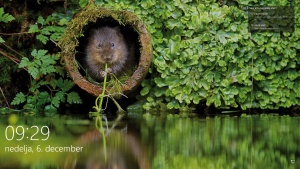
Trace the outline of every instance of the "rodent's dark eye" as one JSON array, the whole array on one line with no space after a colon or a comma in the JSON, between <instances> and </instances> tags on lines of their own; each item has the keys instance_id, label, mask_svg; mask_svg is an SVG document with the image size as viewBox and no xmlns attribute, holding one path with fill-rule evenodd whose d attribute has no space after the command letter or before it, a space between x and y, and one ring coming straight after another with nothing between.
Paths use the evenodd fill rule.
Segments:
<instances>
[{"instance_id":1,"label":"rodent's dark eye","mask_svg":"<svg viewBox=\"0 0 300 169\"><path fill-rule=\"evenodd\" d=\"M114 47L114 43L111 43L111 47Z\"/></svg>"},{"instance_id":2,"label":"rodent's dark eye","mask_svg":"<svg viewBox=\"0 0 300 169\"><path fill-rule=\"evenodd\" d=\"M98 48L102 47L101 46L100 42L98 45Z\"/></svg>"}]
</instances>

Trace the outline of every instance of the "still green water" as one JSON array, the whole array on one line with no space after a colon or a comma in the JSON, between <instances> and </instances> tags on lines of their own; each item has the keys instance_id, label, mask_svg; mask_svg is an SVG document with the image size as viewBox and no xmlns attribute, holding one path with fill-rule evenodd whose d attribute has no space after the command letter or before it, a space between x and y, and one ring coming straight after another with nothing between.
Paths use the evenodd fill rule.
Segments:
<instances>
[{"instance_id":1,"label":"still green water","mask_svg":"<svg viewBox=\"0 0 300 169\"><path fill-rule=\"evenodd\" d=\"M36 168L40 169L47 168L94 168L131 169L140 168L145 169L149 168L158 169L195 169L199 168L220 169L300 169L300 116L296 117L273 115L255 115L200 117L169 114L170 115L130 114L123 117L108 117L108 123L104 121L106 132L106 146L104 146L102 136L95 127L95 121L90 117L60 115L44 117L25 115L1 115L0 122L0 168Z\"/></svg>"}]
</instances>

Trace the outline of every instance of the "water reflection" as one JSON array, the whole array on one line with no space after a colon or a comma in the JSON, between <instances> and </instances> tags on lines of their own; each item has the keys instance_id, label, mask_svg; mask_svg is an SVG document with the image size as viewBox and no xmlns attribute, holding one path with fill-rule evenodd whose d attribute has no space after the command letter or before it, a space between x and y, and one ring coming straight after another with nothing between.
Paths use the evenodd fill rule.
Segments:
<instances>
[{"instance_id":1,"label":"water reflection","mask_svg":"<svg viewBox=\"0 0 300 169\"><path fill-rule=\"evenodd\" d=\"M0 138L0 168L16 168L20 169L25 168L84 168L91 169L95 168L104 169L120 169L141 168L146 169L151 168L150 161L147 150L141 142L140 135L136 133L132 133L132 129L127 129L127 125L132 126L127 120L116 118L119 120L109 120L106 132L106 146L104 146L101 133L96 129L94 120L90 119L67 116L42 117L36 116L17 116L13 125L9 123L10 116L3 116L0 120L0 132L2 135ZM6 128L21 128L30 129L32 126L38 126L35 128L42 128L42 126L48 126L51 133L48 140L41 140L45 137L42 133L38 133L34 136L37 140L24 139L18 141L19 137L9 140L5 138L3 133L7 132L9 136L13 137L15 130L6 130ZM30 153L22 151L19 151L20 147L25 147L34 150ZM34 131L27 134L36 134ZM7 151L7 149L13 149L13 151ZM17 133L21 133L19 129Z\"/></svg>"},{"instance_id":2,"label":"water reflection","mask_svg":"<svg viewBox=\"0 0 300 169\"><path fill-rule=\"evenodd\" d=\"M300 168L300 117L296 117L273 115L263 115L221 116L200 118L196 117L184 117L180 115L167 115L129 114L116 122L116 117L109 118L106 140L106 146L104 146L101 134L95 128L95 121L86 117L66 116L45 117L27 116L18 116L13 125L8 122L9 116L1 116L0 121L0 168L97 168L126 169L137 168L146 169L150 168L157 169L170 169L218 168L233 169L280 168L296 169ZM4 134L8 125L15 127L22 126L26 129L32 126L48 126L51 132L49 137L46 141L42 141L45 135L36 135L37 141L27 140L25 135L23 140L18 141L14 139L8 142ZM45 152L48 146L53 147L55 151L65 147L82 147L82 151L76 152ZM15 148L23 146L30 147L34 152L7 152L5 148ZM44 151L36 152L37 145ZM34 131L26 133L26 134L33 135Z\"/></svg>"},{"instance_id":3,"label":"water reflection","mask_svg":"<svg viewBox=\"0 0 300 169\"><path fill-rule=\"evenodd\" d=\"M95 131L88 132L80 138L77 142L77 146L84 146L84 152L75 154L74 153L70 153L66 161L65 160L64 168L68 169L71 168L76 168L80 169L84 168L89 169L125 169L140 168L147 169L151 168L147 153L142 146L139 140L132 134L126 133L119 131L112 131L107 135L106 140L106 147L104 147L101 133L97 130L93 130Z\"/></svg>"},{"instance_id":4,"label":"water reflection","mask_svg":"<svg viewBox=\"0 0 300 169\"><path fill-rule=\"evenodd\" d=\"M152 168L156 169L165 168L235 168L251 169L258 168L300 168L300 117L295 117L272 115L263 115L235 117L223 116L202 119L196 118L187 118L176 115L168 115L163 117L143 116L147 121L147 129L143 127L142 138L148 139L154 136L153 141L154 157L152 161Z\"/></svg>"}]
</instances>

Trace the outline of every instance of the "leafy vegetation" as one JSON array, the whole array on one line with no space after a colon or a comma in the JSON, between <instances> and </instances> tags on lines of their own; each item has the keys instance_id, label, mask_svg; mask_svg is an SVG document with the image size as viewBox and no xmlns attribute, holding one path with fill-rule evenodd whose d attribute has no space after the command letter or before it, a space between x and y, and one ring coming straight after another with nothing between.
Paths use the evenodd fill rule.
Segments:
<instances>
[{"instance_id":1,"label":"leafy vegetation","mask_svg":"<svg viewBox=\"0 0 300 169\"><path fill-rule=\"evenodd\" d=\"M36 21L26 26L28 31L24 32L18 32L6 33L3 35L9 35L11 38L2 39L4 45L7 49L1 53L6 60L9 59L15 61L20 69L18 70L25 70L30 74L29 81L29 86L27 90L18 92L12 101L10 105L22 105L24 109L33 112L42 112L46 111L55 113L62 103L67 104L81 103L82 102L78 94L71 90L74 85L73 81L69 79L65 72L63 65L60 62L60 56L58 48L55 47L56 43L64 31L69 20L72 15L65 15L62 13L58 13L54 12L44 18L41 13L38 13L34 16L29 16L29 14L22 16L26 19L33 17L37 17ZM31 43L29 48L24 44L16 44L12 37L16 34L21 36L28 41L30 37L35 37L37 40L30 39ZM12 21L14 17L9 14L3 14L3 7L0 10L0 20L6 23ZM25 6L23 13L30 13ZM19 51L17 52L12 48L16 45ZM26 85L26 81L20 81L21 85ZM10 24L4 27L10 28ZM6 80L7 86L10 81ZM20 21L20 16L16 16ZM7 66L4 70L9 70ZM11 72L7 74L11 77ZM4 84L4 78L1 78ZM18 76L17 72L14 73ZM11 23L12 26L15 23ZM16 52L18 56L15 55Z\"/></svg>"},{"instance_id":2,"label":"leafy vegetation","mask_svg":"<svg viewBox=\"0 0 300 169\"><path fill-rule=\"evenodd\" d=\"M244 109L252 108L271 109L286 108L300 105L299 51L300 47L299 10L300 2L287 0L263 1L250 0L230 1L201 0L187 1L157 2L150 0L140 2L130 1L109 1L97 0L96 4L102 7L118 10L127 10L135 14L145 22L152 37L154 53L153 65L150 71L151 77L143 82L139 98L145 100L143 108L147 110L154 109L176 109L184 111L194 109L201 104L222 108L234 107ZM78 95L68 91L58 89L54 82L60 78L64 85L72 82L62 74L63 70L59 61L57 53L56 43L63 33L67 24L75 12L90 2L87 0L82 0L78 2L71 1L68 8L63 9L58 5L51 14L44 16L39 12L28 27L28 31L24 36L34 36L37 40L30 48L31 55L20 43L22 56L19 68L26 68L33 79L30 83L28 95L20 92L14 100L13 104L29 103L24 107L41 107L46 106L57 109L60 103L67 101L81 103ZM294 6L295 12L295 29L294 33L282 32L261 32L252 34L248 32L247 12L243 11L243 7L256 5L279 6ZM1 10L0 15L2 22L10 22L14 17L20 20L20 16L11 16ZM0 39L8 43L13 43L12 38ZM82 28L82 25L72 25L73 29ZM63 99L71 94L74 99ZM48 100L36 101L48 96ZM82 36L82 30L79 35L71 35L75 37ZM78 44L76 37L72 43ZM9 82L3 77L0 81ZM55 98L54 104L49 98ZM83 20L81 24L87 24ZM48 59L43 62L44 57ZM32 106L38 103L39 106Z\"/></svg>"},{"instance_id":3,"label":"leafy vegetation","mask_svg":"<svg viewBox=\"0 0 300 169\"><path fill-rule=\"evenodd\" d=\"M281 107L290 107L300 104L299 85L299 40L300 36L299 21L299 2L295 1L292 5L290 1L223 1L217 2L213 0L203 1L199 0L191 1L157 2L148 0L137 4L129 1L118 3L114 1L96 1L101 5L108 8L129 10L139 16L146 24L152 36L154 52L153 67L151 71L152 77L144 81L141 94L147 100L143 106L145 110L156 109L178 109L184 111L192 109L203 102L208 106L223 108L235 107L245 109L250 108L277 109ZM295 9L295 33L282 33L265 32L252 34L248 32L247 12L242 10L244 6L254 6L263 5L274 6L278 5L285 6L293 5Z\"/></svg>"},{"instance_id":4,"label":"leafy vegetation","mask_svg":"<svg viewBox=\"0 0 300 169\"><path fill-rule=\"evenodd\" d=\"M15 19L13 16L7 13L4 13L4 10L2 6L0 9L0 22L8 23L9 22ZM1 37L0 35L0 43L6 42L1 38Z\"/></svg>"},{"instance_id":5,"label":"leafy vegetation","mask_svg":"<svg viewBox=\"0 0 300 169\"><path fill-rule=\"evenodd\" d=\"M57 24L59 25L49 25L50 22L55 21L57 15L51 15L53 16L49 17L45 20L43 17L39 16L37 20L37 24L36 24L32 25L31 24L28 32L31 33L37 33L39 34L35 37L44 44L46 44L48 40L58 41L58 40L62 35L63 34L65 29L64 24L65 26L68 22L69 21L65 18L61 19ZM39 29L38 24L42 26Z\"/></svg>"}]
</instances>

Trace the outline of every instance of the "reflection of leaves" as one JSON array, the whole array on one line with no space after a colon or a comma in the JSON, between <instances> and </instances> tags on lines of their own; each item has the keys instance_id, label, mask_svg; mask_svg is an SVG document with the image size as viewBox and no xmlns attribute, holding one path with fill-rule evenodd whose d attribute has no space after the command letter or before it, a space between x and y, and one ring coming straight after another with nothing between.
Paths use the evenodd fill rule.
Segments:
<instances>
[{"instance_id":1,"label":"reflection of leaves","mask_svg":"<svg viewBox=\"0 0 300 169\"><path fill-rule=\"evenodd\" d=\"M276 168L279 166L286 169L290 164L286 159L287 151L293 160L295 155L299 151L297 139L300 139L300 133L292 130L298 127L298 118L286 116L263 115L259 116L248 116L243 114L242 117L228 117L222 118L218 117L202 119L188 118L183 118L178 115L170 115L158 117L144 116L146 122L141 128L142 138L147 140L154 137L152 149L158 150L155 154L152 164L152 168L205 168ZM249 134L250 131L255 134L255 144L251 143L253 139L253 135ZM278 137L278 135L284 135L289 133L289 137ZM261 154L264 154L265 159L261 160ZM275 139L265 140L266 137ZM252 152L250 155L244 152ZM248 124L253 122L253 126ZM273 151L277 151L275 156ZM275 159L284 159L280 161ZM168 158L168 163L165 162Z\"/></svg>"}]
</instances>

